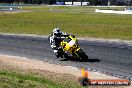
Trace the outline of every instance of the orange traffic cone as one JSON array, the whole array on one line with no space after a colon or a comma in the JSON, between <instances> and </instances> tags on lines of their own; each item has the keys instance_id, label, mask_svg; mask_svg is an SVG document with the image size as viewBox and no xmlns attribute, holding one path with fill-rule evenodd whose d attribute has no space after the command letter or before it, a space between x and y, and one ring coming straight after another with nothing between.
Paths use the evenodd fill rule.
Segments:
<instances>
[{"instance_id":1,"label":"orange traffic cone","mask_svg":"<svg viewBox=\"0 0 132 88\"><path fill-rule=\"evenodd\" d=\"M82 75L83 76L79 78L79 81L82 86L86 86L90 84L90 81L88 71L84 70L84 68L81 68Z\"/></svg>"},{"instance_id":2,"label":"orange traffic cone","mask_svg":"<svg viewBox=\"0 0 132 88\"><path fill-rule=\"evenodd\" d=\"M81 68L82 76L83 77L88 77L89 79L89 75L88 71L84 70L84 68Z\"/></svg>"}]
</instances>

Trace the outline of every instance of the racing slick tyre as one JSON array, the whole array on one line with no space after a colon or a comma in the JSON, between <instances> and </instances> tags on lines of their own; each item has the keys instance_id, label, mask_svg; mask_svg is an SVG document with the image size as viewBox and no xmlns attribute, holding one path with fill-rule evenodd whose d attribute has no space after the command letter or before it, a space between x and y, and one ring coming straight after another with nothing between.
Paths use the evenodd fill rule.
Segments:
<instances>
[{"instance_id":1,"label":"racing slick tyre","mask_svg":"<svg viewBox=\"0 0 132 88\"><path fill-rule=\"evenodd\" d=\"M85 52L84 53L82 49L79 49L77 52L78 55L80 59L80 61L87 61L88 59L88 57Z\"/></svg>"}]
</instances>

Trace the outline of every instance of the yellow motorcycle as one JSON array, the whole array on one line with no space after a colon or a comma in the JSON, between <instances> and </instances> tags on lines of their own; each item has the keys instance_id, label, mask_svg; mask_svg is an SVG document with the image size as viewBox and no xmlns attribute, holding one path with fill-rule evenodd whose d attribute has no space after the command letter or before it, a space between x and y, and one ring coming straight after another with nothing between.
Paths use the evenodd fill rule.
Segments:
<instances>
[{"instance_id":1,"label":"yellow motorcycle","mask_svg":"<svg viewBox=\"0 0 132 88\"><path fill-rule=\"evenodd\" d=\"M86 52L83 52L83 51L79 46L77 38L76 39L74 35L69 35L69 36L64 38L61 42L60 45L63 51L63 54L65 58L73 57L72 58L72 59L77 60L77 59L81 61L85 61L88 60L88 56L84 53Z\"/></svg>"}]
</instances>

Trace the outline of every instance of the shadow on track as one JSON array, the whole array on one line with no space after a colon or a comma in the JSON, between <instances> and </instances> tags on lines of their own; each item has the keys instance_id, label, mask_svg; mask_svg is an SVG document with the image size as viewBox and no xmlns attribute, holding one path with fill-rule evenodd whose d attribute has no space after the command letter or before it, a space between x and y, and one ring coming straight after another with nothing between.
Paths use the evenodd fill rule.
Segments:
<instances>
[{"instance_id":1,"label":"shadow on track","mask_svg":"<svg viewBox=\"0 0 132 88\"><path fill-rule=\"evenodd\" d=\"M63 59L59 61L71 61L84 62L91 62L89 63L99 62L102 60L98 59L88 59L84 61L80 61L79 59L75 59L72 58L68 59Z\"/></svg>"},{"instance_id":2,"label":"shadow on track","mask_svg":"<svg viewBox=\"0 0 132 88\"><path fill-rule=\"evenodd\" d=\"M91 63L98 62L102 61L99 59L89 59L86 61L82 61L85 62L90 62Z\"/></svg>"}]
</instances>

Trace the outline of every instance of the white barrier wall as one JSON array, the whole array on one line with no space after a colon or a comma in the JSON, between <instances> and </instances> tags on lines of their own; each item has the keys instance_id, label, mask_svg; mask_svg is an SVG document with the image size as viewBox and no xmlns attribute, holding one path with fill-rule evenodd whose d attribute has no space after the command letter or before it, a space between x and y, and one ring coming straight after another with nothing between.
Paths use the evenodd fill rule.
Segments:
<instances>
[{"instance_id":1,"label":"white barrier wall","mask_svg":"<svg viewBox=\"0 0 132 88\"><path fill-rule=\"evenodd\" d=\"M132 10L127 10L121 11L109 10L102 10L96 9L95 12L104 13L109 13L122 14L132 14Z\"/></svg>"},{"instance_id":2,"label":"white barrier wall","mask_svg":"<svg viewBox=\"0 0 132 88\"><path fill-rule=\"evenodd\" d=\"M81 5L81 2L73 2L73 5ZM82 2L82 5L89 5L89 2ZM65 2L66 5L72 5L72 2Z\"/></svg>"}]
</instances>

